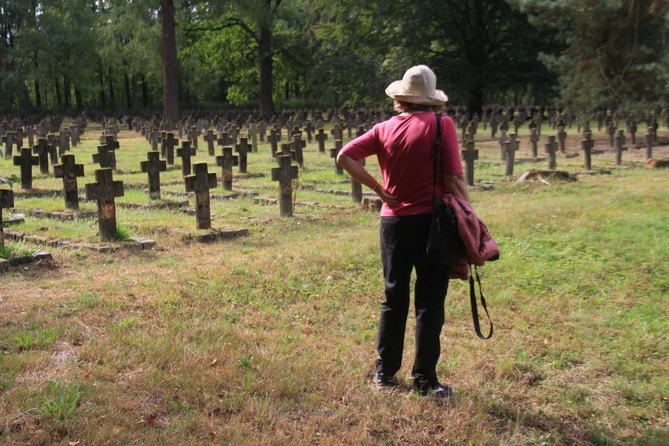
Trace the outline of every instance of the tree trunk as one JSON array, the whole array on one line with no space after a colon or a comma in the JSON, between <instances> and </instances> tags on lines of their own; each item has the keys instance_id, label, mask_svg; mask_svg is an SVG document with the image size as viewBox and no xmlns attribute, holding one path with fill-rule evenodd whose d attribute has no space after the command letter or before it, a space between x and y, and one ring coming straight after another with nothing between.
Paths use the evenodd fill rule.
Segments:
<instances>
[{"instance_id":1,"label":"tree trunk","mask_svg":"<svg viewBox=\"0 0 669 446\"><path fill-rule=\"evenodd\" d=\"M35 80L34 82L35 98L36 109L41 109L42 105L42 101L39 81Z\"/></svg>"},{"instance_id":2,"label":"tree trunk","mask_svg":"<svg viewBox=\"0 0 669 446\"><path fill-rule=\"evenodd\" d=\"M271 48L271 41L272 33L269 24L261 24L260 29L258 50L260 74L259 84L260 114L268 117L274 114L274 107L272 95L273 85L273 62Z\"/></svg>"},{"instance_id":3,"label":"tree trunk","mask_svg":"<svg viewBox=\"0 0 669 446\"><path fill-rule=\"evenodd\" d=\"M71 89L69 77L65 76L63 77L64 93L64 104L67 111L71 108L71 93L70 91Z\"/></svg>"},{"instance_id":4,"label":"tree trunk","mask_svg":"<svg viewBox=\"0 0 669 446\"><path fill-rule=\"evenodd\" d=\"M141 80L142 99L143 107L147 109L150 105L150 101L148 89L148 83L145 75L142 75Z\"/></svg>"},{"instance_id":5,"label":"tree trunk","mask_svg":"<svg viewBox=\"0 0 669 446\"><path fill-rule=\"evenodd\" d=\"M124 87L126 99L126 106L129 111L132 107L132 94L130 84L129 74L126 71L124 74Z\"/></svg>"},{"instance_id":6,"label":"tree trunk","mask_svg":"<svg viewBox=\"0 0 669 446\"><path fill-rule=\"evenodd\" d=\"M79 88L75 86L74 89L75 96L76 110L80 113L83 109L83 98L81 92Z\"/></svg>"},{"instance_id":7,"label":"tree trunk","mask_svg":"<svg viewBox=\"0 0 669 446\"><path fill-rule=\"evenodd\" d=\"M54 81L56 97L56 103L58 108L62 108L62 98L60 90L60 86L58 78L55 78Z\"/></svg>"},{"instance_id":8,"label":"tree trunk","mask_svg":"<svg viewBox=\"0 0 669 446\"><path fill-rule=\"evenodd\" d=\"M106 108L106 98L104 80L104 70L101 62L99 65L99 85L100 89L99 94L100 105L102 109Z\"/></svg>"},{"instance_id":9,"label":"tree trunk","mask_svg":"<svg viewBox=\"0 0 669 446\"><path fill-rule=\"evenodd\" d=\"M163 121L167 130L173 130L178 118L178 96L179 92L178 83L177 51L176 46L175 16L174 0L161 0L161 19L162 41L163 84Z\"/></svg>"},{"instance_id":10,"label":"tree trunk","mask_svg":"<svg viewBox=\"0 0 669 446\"><path fill-rule=\"evenodd\" d=\"M109 92L110 104L112 108L115 106L115 95L113 83L112 69L111 66L108 69L108 84Z\"/></svg>"}]
</instances>

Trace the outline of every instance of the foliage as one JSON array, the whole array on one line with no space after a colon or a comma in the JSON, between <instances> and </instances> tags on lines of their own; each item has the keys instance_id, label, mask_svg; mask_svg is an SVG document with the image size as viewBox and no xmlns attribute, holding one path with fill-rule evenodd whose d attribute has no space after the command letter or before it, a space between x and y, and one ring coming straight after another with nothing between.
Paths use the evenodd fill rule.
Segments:
<instances>
[{"instance_id":1,"label":"foliage","mask_svg":"<svg viewBox=\"0 0 669 446\"><path fill-rule=\"evenodd\" d=\"M69 384L57 381L51 381L48 385L48 396L44 398L42 404L38 407L37 412L49 418L56 423L60 423L66 421L74 415L78 408L81 394L80 387L76 384Z\"/></svg>"}]
</instances>

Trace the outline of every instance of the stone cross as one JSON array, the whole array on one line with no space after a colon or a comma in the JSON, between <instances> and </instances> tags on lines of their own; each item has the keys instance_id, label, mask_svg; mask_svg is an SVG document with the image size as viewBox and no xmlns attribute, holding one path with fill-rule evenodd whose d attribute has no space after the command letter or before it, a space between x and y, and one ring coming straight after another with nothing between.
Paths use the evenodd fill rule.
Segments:
<instances>
[{"instance_id":1,"label":"stone cross","mask_svg":"<svg viewBox=\"0 0 669 446\"><path fill-rule=\"evenodd\" d=\"M271 173L272 177L272 181L278 181L280 186L280 215L283 217L293 216L292 197L292 180L298 178L298 167L291 164L291 157L286 155L278 156L279 167L272 169Z\"/></svg>"},{"instance_id":2,"label":"stone cross","mask_svg":"<svg viewBox=\"0 0 669 446\"><path fill-rule=\"evenodd\" d=\"M496 116L494 115L493 115L490 120L491 138L494 139L496 135L498 128L498 121Z\"/></svg>"},{"instance_id":3,"label":"stone cross","mask_svg":"<svg viewBox=\"0 0 669 446\"><path fill-rule=\"evenodd\" d=\"M174 165L175 146L179 144L179 140L175 138L173 132L169 132L165 134L165 137L161 139L162 147L163 158L165 158L168 165Z\"/></svg>"},{"instance_id":4,"label":"stone cross","mask_svg":"<svg viewBox=\"0 0 669 446\"><path fill-rule=\"evenodd\" d=\"M40 165L39 156L33 156L31 148L22 148L20 151L20 155L15 155L13 158L13 164L16 166L20 166L21 184L21 188L25 190L32 189L32 166Z\"/></svg>"},{"instance_id":5,"label":"stone cross","mask_svg":"<svg viewBox=\"0 0 669 446\"><path fill-rule=\"evenodd\" d=\"M57 178L62 178L65 203L68 209L77 210L79 209L79 203L77 177L84 177L84 168L83 164L76 164L74 154L65 153L61 157L61 164L57 165L54 165L54 176Z\"/></svg>"},{"instance_id":6,"label":"stone cross","mask_svg":"<svg viewBox=\"0 0 669 446\"><path fill-rule=\"evenodd\" d=\"M530 145L532 157L533 161L534 159L535 161L538 156L538 147L539 135L536 127L535 127L530 130Z\"/></svg>"},{"instance_id":7,"label":"stone cross","mask_svg":"<svg viewBox=\"0 0 669 446\"><path fill-rule=\"evenodd\" d=\"M272 157L276 157L276 155L278 148L278 142L280 139L277 135L276 131L272 128L268 137L268 140L270 143Z\"/></svg>"},{"instance_id":8,"label":"stone cross","mask_svg":"<svg viewBox=\"0 0 669 446\"><path fill-rule=\"evenodd\" d=\"M555 140L555 136L548 136L548 141L545 145L545 150L548 155L548 170L556 170L556 155L557 145Z\"/></svg>"},{"instance_id":9,"label":"stone cross","mask_svg":"<svg viewBox=\"0 0 669 446\"><path fill-rule=\"evenodd\" d=\"M647 160L652 158L652 151L654 140L654 136L651 132L647 132L645 136L646 148L645 155Z\"/></svg>"},{"instance_id":10,"label":"stone cross","mask_svg":"<svg viewBox=\"0 0 669 446\"><path fill-rule=\"evenodd\" d=\"M59 142L56 138L54 134L48 134L47 137L48 151L52 166L58 164L59 157L60 153L59 148ZM47 171L48 173L48 168ZM47 172L42 172L45 173Z\"/></svg>"},{"instance_id":11,"label":"stone cross","mask_svg":"<svg viewBox=\"0 0 669 446\"><path fill-rule=\"evenodd\" d=\"M307 121L305 128L307 135L307 142L310 143L311 143L313 135L314 128L312 123L311 121Z\"/></svg>"},{"instance_id":12,"label":"stone cross","mask_svg":"<svg viewBox=\"0 0 669 446\"><path fill-rule=\"evenodd\" d=\"M325 142L328 138L328 136L321 127L317 133L315 137L315 138L318 142L318 148L319 152L324 153L325 151Z\"/></svg>"},{"instance_id":13,"label":"stone cross","mask_svg":"<svg viewBox=\"0 0 669 446\"><path fill-rule=\"evenodd\" d=\"M182 147L177 149L176 153L179 158L181 158L182 170L182 176L186 176L191 174L191 158L196 155L196 148L192 147L190 141L182 141Z\"/></svg>"},{"instance_id":14,"label":"stone cross","mask_svg":"<svg viewBox=\"0 0 669 446\"><path fill-rule=\"evenodd\" d=\"M342 140L343 138L343 131L339 126L338 124L335 124L332 129L331 132L335 140Z\"/></svg>"},{"instance_id":15,"label":"stone cross","mask_svg":"<svg viewBox=\"0 0 669 446\"><path fill-rule=\"evenodd\" d=\"M258 152L258 134L259 134L257 125L253 124L252 123L249 127L248 131L248 135L251 139L251 144L253 154Z\"/></svg>"},{"instance_id":16,"label":"stone cross","mask_svg":"<svg viewBox=\"0 0 669 446\"><path fill-rule=\"evenodd\" d=\"M214 145L217 140L217 138L213 130L209 129L203 139L207 144L208 152L209 156L214 156L215 154L215 145Z\"/></svg>"},{"instance_id":17,"label":"stone cross","mask_svg":"<svg viewBox=\"0 0 669 446\"><path fill-rule=\"evenodd\" d=\"M474 161L478 159L479 152L475 148L475 143L474 139L469 139L464 142L464 148L461 152L462 159L465 161L466 171L466 179L469 186L474 186Z\"/></svg>"},{"instance_id":18,"label":"stone cross","mask_svg":"<svg viewBox=\"0 0 669 446\"><path fill-rule=\"evenodd\" d=\"M3 209L12 208L14 207L14 195L12 189L4 189L0 188L0 248L4 247L3 216L2 215Z\"/></svg>"},{"instance_id":19,"label":"stone cross","mask_svg":"<svg viewBox=\"0 0 669 446\"><path fill-rule=\"evenodd\" d=\"M622 152L628 149L624 147L626 140L624 133L624 130L618 130L617 135L615 138L615 165L621 165L622 161Z\"/></svg>"},{"instance_id":20,"label":"stone cross","mask_svg":"<svg viewBox=\"0 0 669 446\"><path fill-rule=\"evenodd\" d=\"M607 127L607 134L608 132L610 146L613 148L615 147L614 143L614 139L616 131L616 127L615 123L612 119Z\"/></svg>"},{"instance_id":21,"label":"stone cross","mask_svg":"<svg viewBox=\"0 0 669 446\"><path fill-rule=\"evenodd\" d=\"M258 125L259 138L261 143L264 143L265 139L266 131L266 123L263 121L261 121Z\"/></svg>"},{"instance_id":22,"label":"stone cross","mask_svg":"<svg viewBox=\"0 0 669 446\"><path fill-rule=\"evenodd\" d=\"M188 132L188 137L191 142L192 147L196 150L198 149L198 139L200 132L200 131L197 126L191 126L189 131ZM168 162L169 164L169 159Z\"/></svg>"},{"instance_id":23,"label":"stone cross","mask_svg":"<svg viewBox=\"0 0 669 446\"><path fill-rule=\"evenodd\" d=\"M362 203L362 184L357 180L352 177L350 178L352 194L352 198L355 203ZM364 166L366 160L362 159L357 162Z\"/></svg>"},{"instance_id":24,"label":"stone cross","mask_svg":"<svg viewBox=\"0 0 669 446\"><path fill-rule=\"evenodd\" d=\"M28 148L29 147L33 147L34 143L34 130L33 126L27 126ZM73 142L72 146L75 147L77 146Z\"/></svg>"},{"instance_id":25,"label":"stone cross","mask_svg":"<svg viewBox=\"0 0 669 446\"><path fill-rule=\"evenodd\" d=\"M14 141L14 136L15 136L13 132L8 132L3 136L2 137L2 142L5 143L5 153L4 155L5 159L9 159L12 157Z\"/></svg>"},{"instance_id":26,"label":"stone cross","mask_svg":"<svg viewBox=\"0 0 669 446\"><path fill-rule=\"evenodd\" d=\"M163 172L167 170L167 162L160 159L160 154L156 151L149 151L147 154L147 161L141 161L140 164L141 172L148 174L149 188L149 197L152 199L161 199L160 178L160 172Z\"/></svg>"},{"instance_id":27,"label":"stone cross","mask_svg":"<svg viewBox=\"0 0 669 446\"><path fill-rule=\"evenodd\" d=\"M588 171L592 170L591 164L592 156L592 150L594 146L594 140L592 140L590 131L584 133L585 138L581 142L581 147L583 152L584 158L584 169Z\"/></svg>"},{"instance_id":28,"label":"stone cross","mask_svg":"<svg viewBox=\"0 0 669 446\"><path fill-rule=\"evenodd\" d=\"M69 130L65 129L60 132L59 136L60 142L59 140L59 145L60 155L64 154L70 150L70 134Z\"/></svg>"},{"instance_id":29,"label":"stone cross","mask_svg":"<svg viewBox=\"0 0 669 446\"><path fill-rule=\"evenodd\" d=\"M517 141L514 137L510 141L505 144L506 163L505 168L505 176L512 176L513 174L515 159L515 152L519 150L520 141Z\"/></svg>"},{"instance_id":30,"label":"stone cross","mask_svg":"<svg viewBox=\"0 0 669 446\"><path fill-rule=\"evenodd\" d=\"M296 133L297 134L293 134L293 140L291 143L291 147L295 153L297 162L299 167L303 167L304 161L303 153L303 149L306 148L306 141L303 141L300 134Z\"/></svg>"},{"instance_id":31,"label":"stone cross","mask_svg":"<svg viewBox=\"0 0 669 446\"><path fill-rule=\"evenodd\" d=\"M116 235L116 217L115 198L120 197L124 195L123 181L114 181L113 176L112 169L108 168L102 168L95 171L96 182L87 184L85 187L87 200L96 200L98 209L98 223L101 240L105 241L114 239Z\"/></svg>"},{"instance_id":32,"label":"stone cross","mask_svg":"<svg viewBox=\"0 0 669 446\"><path fill-rule=\"evenodd\" d=\"M200 162L193 165L194 174L184 177L186 192L195 192L196 206L196 219L197 229L211 229L211 223L210 194L209 190L216 187L217 180L215 173L208 173L208 167L206 162Z\"/></svg>"},{"instance_id":33,"label":"stone cross","mask_svg":"<svg viewBox=\"0 0 669 446\"><path fill-rule=\"evenodd\" d=\"M567 134L564 126L559 126L558 129L557 137L558 141L558 149L560 153L565 153L565 146L566 138Z\"/></svg>"},{"instance_id":34,"label":"stone cross","mask_svg":"<svg viewBox=\"0 0 669 446\"><path fill-rule=\"evenodd\" d=\"M239 143L235 145L235 150L239 155L239 169L240 173L247 173L247 165L248 153L251 148L248 144L247 138L241 138Z\"/></svg>"},{"instance_id":35,"label":"stone cross","mask_svg":"<svg viewBox=\"0 0 669 446\"><path fill-rule=\"evenodd\" d=\"M216 157L216 165L222 168L222 186L224 190L232 190L233 172L233 167L238 166L239 162L238 157L232 154L232 147L222 147L222 154Z\"/></svg>"},{"instance_id":36,"label":"stone cross","mask_svg":"<svg viewBox=\"0 0 669 446\"><path fill-rule=\"evenodd\" d=\"M341 175L343 174L343 169L336 161L337 157L343 146L342 140L341 139L337 139L336 141L335 139L335 147L331 149L330 150L330 157L334 159L335 161L335 170L336 174Z\"/></svg>"},{"instance_id":37,"label":"stone cross","mask_svg":"<svg viewBox=\"0 0 669 446\"><path fill-rule=\"evenodd\" d=\"M222 131L219 138L217 140L217 144L221 146L233 145L232 142L233 140L228 131Z\"/></svg>"},{"instance_id":38,"label":"stone cross","mask_svg":"<svg viewBox=\"0 0 669 446\"><path fill-rule=\"evenodd\" d=\"M506 154L505 150L506 146L506 143L510 141L509 136L508 138L506 130L501 130L501 135L498 140L498 142L500 146L501 154L501 159L504 160L506 159Z\"/></svg>"},{"instance_id":39,"label":"stone cross","mask_svg":"<svg viewBox=\"0 0 669 446\"><path fill-rule=\"evenodd\" d=\"M53 146L50 146L45 138L39 138L37 144L35 145L33 151L37 154L39 161L40 173L49 173L49 154Z\"/></svg>"},{"instance_id":40,"label":"stone cross","mask_svg":"<svg viewBox=\"0 0 669 446\"><path fill-rule=\"evenodd\" d=\"M292 161L296 161L296 154L294 150L292 149L292 145L288 143L289 144L281 144L280 148L281 149L277 151L277 157L283 155L290 156ZM279 162L278 158L276 162Z\"/></svg>"},{"instance_id":41,"label":"stone cross","mask_svg":"<svg viewBox=\"0 0 669 446\"><path fill-rule=\"evenodd\" d=\"M107 147L108 146L104 144L97 146L98 153L92 155L93 162L99 164L101 168L109 168L116 171L116 163L115 152Z\"/></svg>"}]
</instances>

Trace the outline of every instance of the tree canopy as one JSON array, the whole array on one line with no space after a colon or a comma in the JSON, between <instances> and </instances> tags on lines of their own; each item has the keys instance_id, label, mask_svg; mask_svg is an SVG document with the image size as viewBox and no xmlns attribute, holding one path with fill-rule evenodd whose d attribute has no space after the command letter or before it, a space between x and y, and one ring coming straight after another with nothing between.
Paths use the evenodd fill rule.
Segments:
<instances>
[{"instance_id":1,"label":"tree canopy","mask_svg":"<svg viewBox=\"0 0 669 446\"><path fill-rule=\"evenodd\" d=\"M388 83L399 78L409 66L420 63L431 65L452 102L479 113L485 103L559 103L582 110L636 103L666 102L669 97L669 8L667 0L424 0L368 1L344 0L224 0L214 1L178 0L0 0L0 110L96 110L121 111L230 106L252 107L269 116L277 107L374 105L385 102L383 92ZM166 52L166 27L172 19L174 49Z\"/></svg>"}]
</instances>

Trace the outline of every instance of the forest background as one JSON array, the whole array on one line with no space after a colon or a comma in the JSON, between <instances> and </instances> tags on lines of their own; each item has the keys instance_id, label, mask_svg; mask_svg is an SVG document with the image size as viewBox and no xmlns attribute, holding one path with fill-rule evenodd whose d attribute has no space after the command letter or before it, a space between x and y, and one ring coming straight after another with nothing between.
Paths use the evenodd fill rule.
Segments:
<instances>
[{"instance_id":1,"label":"forest background","mask_svg":"<svg viewBox=\"0 0 669 446\"><path fill-rule=\"evenodd\" d=\"M452 103L480 113L486 103L558 104L578 112L603 108L665 105L669 96L669 2L662 0L410 0L338 0L231 0L207 1L149 0L0 0L0 110L27 113L39 110L70 112L92 109L113 112L162 110L169 115L185 109L232 107L255 108L268 117L278 108L379 105L385 86L414 64L425 63L433 68Z\"/></svg>"}]
</instances>

